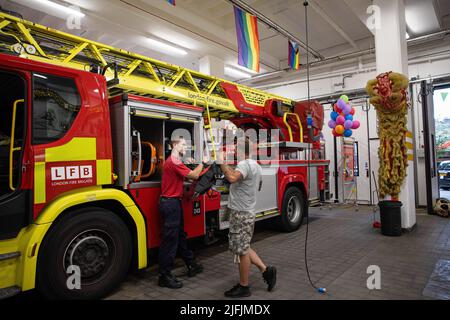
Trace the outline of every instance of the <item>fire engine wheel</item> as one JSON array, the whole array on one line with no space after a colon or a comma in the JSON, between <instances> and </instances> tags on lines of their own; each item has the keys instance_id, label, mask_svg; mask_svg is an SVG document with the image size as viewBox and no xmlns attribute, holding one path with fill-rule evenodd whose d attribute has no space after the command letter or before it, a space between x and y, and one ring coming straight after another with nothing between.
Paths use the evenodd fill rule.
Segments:
<instances>
[{"instance_id":1,"label":"fire engine wheel","mask_svg":"<svg viewBox=\"0 0 450 320\"><path fill-rule=\"evenodd\" d=\"M69 216L58 222L44 241L39 253L37 276L37 289L48 299L97 299L103 297L111 291L124 279L130 266L132 253L132 243L129 231L123 221L112 212L99 208L86 208L75 211Z\"/></svg>"},{"instance_id":2,"label":"fire engine wheel","mask_svg":"<svg viewBox=\"0 0 450 320\"><path fill-rule=\"evenodd\" d=\"M305 201L304 196L300 189L296 187L289 187L284 194L282 205L282 210L281 214L278 218L278 224L283 231L290 232L297 230L301 225L304 216L306 212L306 205Z\"/></svg>"}]
</instances>

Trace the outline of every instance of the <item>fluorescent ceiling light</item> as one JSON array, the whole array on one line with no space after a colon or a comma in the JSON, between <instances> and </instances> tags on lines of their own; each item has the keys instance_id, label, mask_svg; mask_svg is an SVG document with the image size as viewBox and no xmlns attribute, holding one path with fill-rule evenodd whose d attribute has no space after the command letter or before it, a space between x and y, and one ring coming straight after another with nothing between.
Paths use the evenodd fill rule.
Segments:
<instances>
[{"instance_id":1,"label":"fluorescent ceiling light","mask_svg":"<svg viewBox=\"0 0 450 320\"><path fill-rule=\"evenodd\" d=\"M240 79L246 79L251 78L251 75L249 74L238 70L230 67L229 66L225 66L224 69L225 74L232 77Z\"/></svg>"},{"instance_id":2,"label":"fluorescent ceiling light","mask_svg":"<svg viewBox=\"0 0 450 320\"><path fill-rule=\"evenodd\" d=\"M86 15L80 11L74 9L57 3L47 0L34 0L34 1L52 8L63 12L68 14L73 15L80 17L84 17Z\"/></svg>"},{"instance_id":3,"label":"fluorescent ceiling light","mask_svg":"<svg viewBox=\"0 0 450 320\"><path fill-rule=\"evenodd\" d=\"M151 38L147 38L148 42L151 44L152 48L153 49L160 52L173 55L186 55L189 53L188 52L182 49L168 44Z\"/></svg>"},{"instance_id":4,"label":"fluorescent ceiling light","mask_svg":"<svg viewBox=\"0 0 450 320\"><path fill-rule=\"evenodd\" d=\"M256 75L257 74L259 73L255 71L254 70L250 69L247 68L236 64L235 66L233 63L233 68L239 69L245 72Z\"/></svg>"}]
</instances>

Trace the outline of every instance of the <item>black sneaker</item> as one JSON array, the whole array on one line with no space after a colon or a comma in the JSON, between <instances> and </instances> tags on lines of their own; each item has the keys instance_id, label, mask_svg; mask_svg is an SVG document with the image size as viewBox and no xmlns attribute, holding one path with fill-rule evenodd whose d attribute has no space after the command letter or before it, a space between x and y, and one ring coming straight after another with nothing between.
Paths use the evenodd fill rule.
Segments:
<instances>
[{"instance_id":1,"label":"black sneaker","mask_svg":"<svg viewBox=\"0 0 450 320\"><path fill-rule=\"evenodd\" d=\"M267 283L268 287L267 289L268 291L272 291L276 283L276 273L277 271L275 267L273 266L267 266L266 270L264 271L262 275L265 283Z\"/></svg>"},{"instance_id":2,"label":"black sneaker","mask_svg":"<svg viewBox=\"0 0 450 320\"><path fill-rule=\"evenodd\" d=\"M238 284L229 290L224 293L225 296L231 298L236 298L247 297L251 295L251 294L250 290L248 286L243 286L239 284Z\"/></svg>"},{"instance_id":3,"label":"black sneaker","mask_svg":"<svg viewBox=\"0 0 450 320\"><path fill-rule=\"evenodd\" d=\"M182 282L177 279L176 277L171 274L162 274L159 276L158 285L161 287L165 287L173 289L178 289L182 287L183 286Z\"/></svg>"},{"instance_id":4,"label":"black sneaker","mask_svg":"<svg viewBox=\"0 0 450 320\"><path fill-rule=\"evenodd\" d=\"M203 266L200 264L194 261L188 264L187 263L188 274L187 272L188 277L193 277L198 274L202 272L203 272Z\"/></svg>"}]
</instances>

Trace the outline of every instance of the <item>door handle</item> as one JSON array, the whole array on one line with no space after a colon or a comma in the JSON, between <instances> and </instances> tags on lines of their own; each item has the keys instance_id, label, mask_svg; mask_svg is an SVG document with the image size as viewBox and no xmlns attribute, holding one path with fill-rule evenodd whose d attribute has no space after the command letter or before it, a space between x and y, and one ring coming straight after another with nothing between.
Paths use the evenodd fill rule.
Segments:
<instances>
[{"instance_id":1,"label":"door handle","mask_svg":"<svg viewBox=\"0 0 450 320\"><path fill-rule=\"evenodd\" d=\"M19 99L14 102L13 107L12 121L11 130L10 143L9 164L9 188L13 191L17 190L16 189L13 185L13 163L14 159L13 155L15 151L21 151L23 147L14 147L15 141L15 127L16 119L17 105L20 103L24 103L24 99Z\"/></svg>"}]
</instances>

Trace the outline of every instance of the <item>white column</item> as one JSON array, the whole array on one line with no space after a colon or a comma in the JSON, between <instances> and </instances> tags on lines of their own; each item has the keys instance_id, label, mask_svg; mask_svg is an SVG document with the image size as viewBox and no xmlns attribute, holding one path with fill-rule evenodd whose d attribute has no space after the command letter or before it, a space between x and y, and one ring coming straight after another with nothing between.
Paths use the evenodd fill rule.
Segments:
<instances>
[{"instance_id":1,"label":"white column","mask_svg":"<svg viewBox=\"0 0 450 320\"><path fill-rule=\"evenodd\" d=\"M216 57L209 55L206 56L202 57L199 61L199 72L202 73L216 77L220 78L224 78L224 61Z\"/></svg>"},{"instance_id":2,"label":"white column","mask_svg":"<svg viewBox=\"0 0 450 320\"><path fill-rule=\"evenodd\" d=\"M408 77L408 60L406 36L406 32L405 9L403 0L374 0L373 4L381 10L379 16L381 20L375 32L376 58L377 73L379 74L391 71L403 74ZM416 217L413 161L409 161L409 165L407 169L407 176L402 186L399 200L402 202L402 228L409 229L413 227L416 223ZM409 131L412 131L411 126L411 112L408 112L408 120L407 127Z\"/></svg>"}]
</instances>

